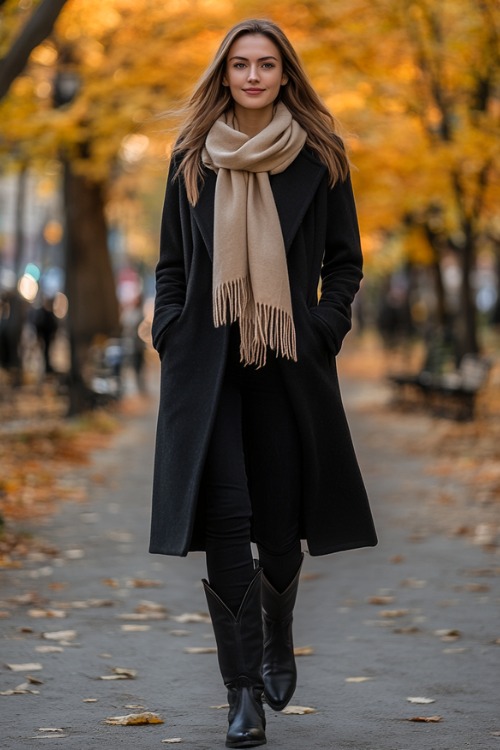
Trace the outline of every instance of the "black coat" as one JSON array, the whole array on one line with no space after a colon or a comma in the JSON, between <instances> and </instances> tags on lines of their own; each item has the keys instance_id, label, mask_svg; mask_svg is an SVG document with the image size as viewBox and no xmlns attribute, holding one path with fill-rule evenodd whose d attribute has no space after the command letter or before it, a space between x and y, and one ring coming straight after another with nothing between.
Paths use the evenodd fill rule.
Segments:
<instances>
[{"instance_id":1,"label":"black coat","mask_svg":"<svg viewBox=\"0 0 500 750\"><path fill-rule=\"evenodd\" d=\"M305 148L285 171L270 177L286 248L296 336L298 361L278 360L298 425L303 453L302 538L306 539L312 556L353 548L375 545L377 541L368 502L343 409L334 359L351 324L351 304L362 276L362 261L355 207L349 178L329 189L326 168ZM175 166L171 164L162 221L160 256L156 271L157 289L152 335L161 359L161 390L156 443L150 552L184 556L191 550L204 548L203 514L199 498L201 478L226 363L230 327L214 328L212 316L212 274L215 173L208 171L197 205L190 207L182 178L171 181ZM317 291L321 273L322 293L319 305Z\"/></svg>"}]
</instances>

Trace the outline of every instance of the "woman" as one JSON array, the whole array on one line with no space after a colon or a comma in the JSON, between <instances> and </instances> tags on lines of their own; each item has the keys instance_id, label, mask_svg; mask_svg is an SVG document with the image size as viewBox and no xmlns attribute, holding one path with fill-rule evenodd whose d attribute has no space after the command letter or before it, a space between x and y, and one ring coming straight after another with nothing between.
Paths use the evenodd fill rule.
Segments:
<instances>
[{"instance_id":1,"label":"woman","mask_svg":"<svg viewBox=\"0 0 500 750\"><path fill-rule=\"evenodd\" d=\"M229 31L188 104L186 120L173 151L163 216L152 339L162 361L150 552L183 556L193 549L206 550L208 578L204 585L217 643L219 664L230 702L227 747L247 747L266 743L262 695L273 709L282 710L293 696L296 680L291 625L302 558L300 539L305 539L312 556L376 544L375 530L342 406L334 359L351 324L351 303L360 283L362 259L347 158L332 118L309 83L296 54L283 32L269 20L241 22ZM257 543L260 563L255 567L249 542ZM323 287L319 303L317 293L320 277Z\"/></svg>"}]
</instances>

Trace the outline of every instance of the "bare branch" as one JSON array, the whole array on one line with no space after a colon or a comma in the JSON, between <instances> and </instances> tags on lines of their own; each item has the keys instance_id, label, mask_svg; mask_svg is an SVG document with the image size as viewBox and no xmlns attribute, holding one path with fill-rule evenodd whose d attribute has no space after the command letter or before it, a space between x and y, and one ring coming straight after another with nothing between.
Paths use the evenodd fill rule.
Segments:
<instances>
[{"instance_id":1,"label":"bare branch","mask_svg":"<svg viewBox=\"0 0 500 750\"><path fill-rule=\"evenodd\" d=\"M7 53L0 62L0 100L6 96L13 82L23 71L33 50L49 36L66 0L42 0L15 40Z\"/></svg>"}]
</instances>

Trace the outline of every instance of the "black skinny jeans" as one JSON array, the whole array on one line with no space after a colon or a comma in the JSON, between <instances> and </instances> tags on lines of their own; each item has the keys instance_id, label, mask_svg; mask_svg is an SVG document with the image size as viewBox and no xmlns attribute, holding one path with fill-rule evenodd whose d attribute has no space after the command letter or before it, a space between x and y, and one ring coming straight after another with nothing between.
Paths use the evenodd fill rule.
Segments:
<instances>
[{"instance_id":1,"label":"black skinny jeans","mask_svg":"<svg viewBox=\"0 0 500 750\"><path fill-rule=\"evenodd\" d=\"M228 362L205 466L202 486L205 509L206 553L209 583L231 610L236 613L254 572L250 541L252 535L258 547L260 564L266 576L278 591L283 591L296 573L301 557L299 522L301 487L301 452L298 432L291 406L285 391L274 354L270 352L265 367L258 370L251 366L243 367L239 362L239 339L237 326L232 326Z\"/></svg>"}]
</instances>

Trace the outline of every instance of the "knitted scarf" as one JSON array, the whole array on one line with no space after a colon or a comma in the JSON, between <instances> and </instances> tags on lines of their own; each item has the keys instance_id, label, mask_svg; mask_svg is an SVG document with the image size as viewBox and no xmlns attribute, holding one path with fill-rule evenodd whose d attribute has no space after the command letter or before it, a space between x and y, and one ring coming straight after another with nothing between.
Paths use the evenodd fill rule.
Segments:
<instances>
[{"instance_id":1,"label":"knitted scarf","mask_svg":"<svg viewBox=\"0 0 500 750\"><path fill-rule=\"evenodd\" d=\"M240 331L240 359L245 364L265 365L268 346L280 356L297 361L296 343L285 249L278 215L268 175L284 171L298 155L306 140L306 134L283 103L278 103L272 122L252 139L235 128L234 114L228 113L217 120L207 136L203 159L205 165L217 172L214 212L213 302L213 315L215 328L238 320Z\"/></svg>"}]
</instances>

